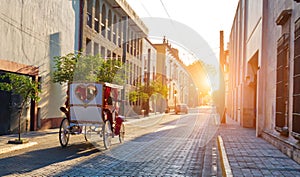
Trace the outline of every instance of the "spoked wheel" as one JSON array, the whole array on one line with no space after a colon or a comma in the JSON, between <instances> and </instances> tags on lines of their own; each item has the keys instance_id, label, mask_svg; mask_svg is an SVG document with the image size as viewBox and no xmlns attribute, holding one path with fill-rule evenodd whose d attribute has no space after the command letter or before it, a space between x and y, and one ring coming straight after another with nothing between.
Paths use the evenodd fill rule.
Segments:
<instances>
[{"instance_id":1,"label":"spoked wheel","mask_svg":"<svg viewBox=\"0 0 300 177\"><path fill-rule=\"evenodd\" d=\"M124 141L125 131L125 127L123 123L122 122L120 129L119 135L119 139L120 143L123 143Z\"/></svg>"},{"instance_id":2,"label":"spoked wheel","mask_svg":"<svg viewBox=\"0 0 300 177\"><path fill-rule=\"evenodd\" d=\"M84 137L87 142L89 138L90 140L91 136L91 130L89 126L89 128L86 126L84 126Z\"/></svg>"},{"instance_id":3,"label":"spoked wheel","mask_svg":"<svg viewBox=\"0 0 300 177\"><path fill-rule=\"evenodd\" d=\"M69 139L69 131L68 129L70 124L68 119L66 118L64 118L61 123L59 131L59 140L62 147L66 147L68 143Z\"/></svg>"},{"instance_id":4,"label":"spoked wheel","mask_svg":"<svg viewBox=\"0 0 300 177\"><path fill-rule=\"evenodd\" d=\"M107 149L109 149L111 145L112 136L111 125L109 121L105 121L104 125L103 126L102 133L103 131L103 137L104 147Z\"/></svg>"}]
</instances>

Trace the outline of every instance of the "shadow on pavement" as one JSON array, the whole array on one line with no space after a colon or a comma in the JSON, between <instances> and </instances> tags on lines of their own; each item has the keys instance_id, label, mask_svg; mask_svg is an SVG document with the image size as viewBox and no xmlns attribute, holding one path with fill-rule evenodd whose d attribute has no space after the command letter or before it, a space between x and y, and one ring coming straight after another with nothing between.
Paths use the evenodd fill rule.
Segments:
<instances>
[{"instance_id":1,"label":"shadow on pavement","mask_svg":"<svg viewBox=\"0 0 300 177\"><path fill-rule=\"evenodd\" d=\"M4 158L0 160L0 176L8 175L18 173L16 174L21 174L33 171L34 170L45 167L49 165L73 159L84 156L88 156L94 153L100 152L92 144L88 143L81 143L79 144L73 144L65 148L62 148L59 146L51 148L32 151L12 157ZM11 164L8 169L7 164Z\"/></svg>"},{"instance_id":2,"label":"shadow on pavement","mask_svg":"<svg viewBox=\"0 0 300 177\"><path fill-rule=\"evenodd\" d=\"M198 119L189 117L185 120L175 120L170 122L164 123L164 126L156 131L139 136L132 140L124 143L100 154L85 161L77 164L69 169L63 170L59 173L54 175L61 176L71 176L76 175L85 176L163 176L167 175L172 176L201 176L201 167L203 166L204 152L206 145L212 143L215 134L208 139L201 135L203 131L201 129L203 128L198 121L202 121ZM189 122L192 118L196 123L190 128ZM205 146L202 146L202 140L207 142Z\"/></svg>"}]
</instances>

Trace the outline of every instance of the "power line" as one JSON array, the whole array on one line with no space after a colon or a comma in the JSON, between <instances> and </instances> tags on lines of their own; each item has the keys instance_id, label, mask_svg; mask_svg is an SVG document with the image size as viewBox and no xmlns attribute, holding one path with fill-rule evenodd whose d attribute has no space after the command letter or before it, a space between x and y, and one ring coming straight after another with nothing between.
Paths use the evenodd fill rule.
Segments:
<instances>
[{"instance_id":1,"label":"power line","mask_svg":"<svg viewBox=\"0 0 300 177\"><path fill-rule=\"evenodd\" d=\"M142 2L143 1L139 1L143 8L145 10L149 17L152 17L148 10Z\"/></svg>"},{"instance_id":2,"label":"power line","mask_svg":"<svg viewBox=\"0 0 300 177\"><path fill-rule=\"evenodd\" d=\"M164 9L164 10L171 21L173 24L172 19L170 15L167 10L167 9L162 0L160 0L161 3Z\"/></svg>"}]
</instances>

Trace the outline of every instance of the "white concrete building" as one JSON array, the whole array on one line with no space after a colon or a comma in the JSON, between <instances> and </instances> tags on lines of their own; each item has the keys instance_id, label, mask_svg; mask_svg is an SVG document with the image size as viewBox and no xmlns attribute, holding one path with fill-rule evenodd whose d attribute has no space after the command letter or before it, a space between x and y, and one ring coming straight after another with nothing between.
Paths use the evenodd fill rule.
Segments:
<instances>
[{"instance_id":1,"label":"white concrete building","mask_svg":"<svg viewBox=\"0 0 300 177\"><path fill-rule=\"evenodd\" d=\"M148 78L150 82L154 80L155 79L156 71L156 63L157 53L155 48L152 43L147 39L149 38L144 38L143 41L142 49L142 53L143 67L144 73L142 73L142 81L146 82Z\"/></svg>"},{"instance_id":2,"label":"white concrete building","mask_svg":"<svg viewBox=\"0 0 300 177\"><path fill-rule=\"evenodd\" d=\"M299 154L300 150L297 144L300 138L300 108L299 104L300 92L299 81L300 65L299 61L300 51L300 3L296 0L240 0L237 9L230 36L229 51L229 77L227 101L227 113L235 120L245 127L254 127L258 136L262 136L295 160L300 162Z\"/></svg>"},{"instance_id":3,"label":"white concrete building","mask_svg":"<svg viewBox=\"0 0 300 177\"><path fill-rule=\"evenodd\" d=\"M188 103L189 90L190 80L190 76L187 70L186 66L179 57L177 49L171 47L171 45L164 38L163 43L159 44L154 44L157 51L157 60L156 64L157 68L157 80L168 87L168 91L167 104L170 110L174 108L175 104L182 103Z\"/></svg>"},{"instance_id":4,"label":"white concrete building","mask_svg":"<svg viewBox=\"0 0 300 177\"><path fill-rule=\"evenodd\" d=\"M127 99L130 91L134 90L136 86L142 82L142 78L144 74L144 63L143 58L145 55L143 52L143 43L148 34L148 29L139 17L131 7L125 0L81 0L82 7L81 22L80 49L87 54L94 55L100 54L102 58L108 60L112 60L112 59L121 61L129 68L130 72L128 72L125 88L125 94L124 99L126 99L126 110L135 110L127 115L128 116L133 116L140 113L141 107L141 101L131 102Z\"/></svg>"}]
</instances>

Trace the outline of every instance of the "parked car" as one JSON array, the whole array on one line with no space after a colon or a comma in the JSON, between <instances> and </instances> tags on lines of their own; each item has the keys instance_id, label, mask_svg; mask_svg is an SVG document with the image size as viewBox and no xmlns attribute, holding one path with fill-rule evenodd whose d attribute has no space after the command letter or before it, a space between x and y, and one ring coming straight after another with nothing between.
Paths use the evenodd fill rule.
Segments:
<instances>
[{"instance_id":1,"label":"parked car","mask_svg":"<svg viewBox=\"0 0 300 177\"><path fill-rule=\"evenodd\" d=\"M182 112L187 114L188 112L188 106L185 104L178 104L177 106L176 104L175 110L175 114L179 114L178 113Z\"/></svg>"}]
</instances>

